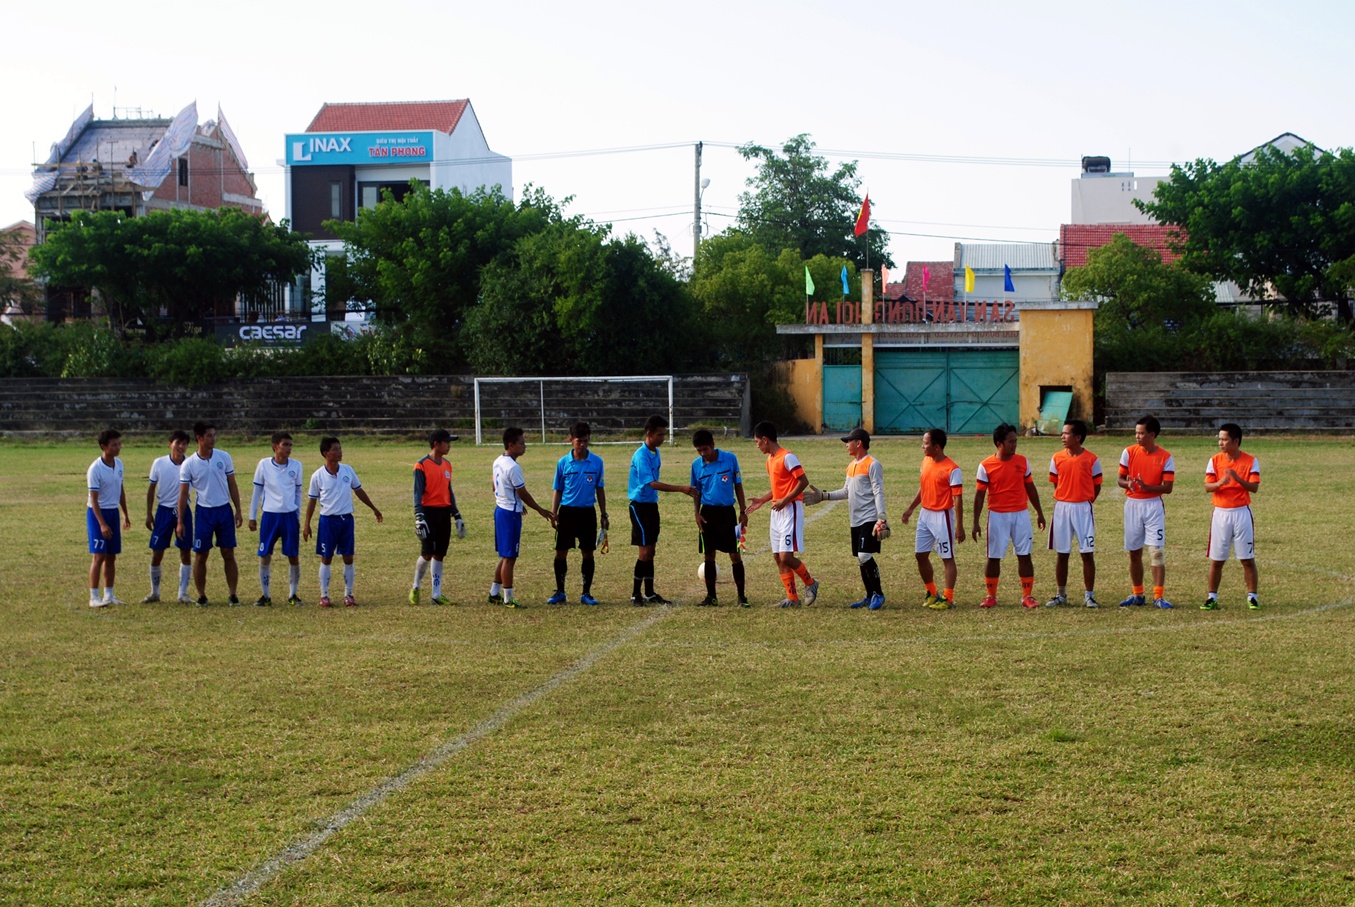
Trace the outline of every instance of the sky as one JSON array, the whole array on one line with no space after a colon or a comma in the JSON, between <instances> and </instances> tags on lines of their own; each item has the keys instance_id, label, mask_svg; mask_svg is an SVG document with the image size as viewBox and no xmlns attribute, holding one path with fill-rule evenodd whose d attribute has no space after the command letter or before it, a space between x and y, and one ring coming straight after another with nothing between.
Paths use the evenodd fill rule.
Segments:
<instances>
[{"instance_id":1,"label":"sky","mask_svg":"<svg viewBox=\"0 0 1355 907\"><path fill-rule=\"evenodd\" d=\"M693 249L694 143L702 141L706 236L731 226L752 168L735 150L748 142L773 147L806 132L831 165L853 159L895 261L952 259L955 241L1049 242L1070 218L1070 187L1084 155L1109 155L1114 169L1151 177L1197 157L1224 161L1287 131L1330 149L1355 145L1355 81L1348 72L1355 5L1337 0L1143 2L913 2L691 1L673 6L599 0L570 5L529 0L498 4L260 0L222 4L184 0L149 14L133 7L71 0L54 7L23 3L8 11L0 43L0 226L34 216L25 197L33 169L91 101L98 119L139 111L169 117L196 100L200 123L222 111L238 136L271 216L286 217L282 167L285 133L303 131L324 102L470 99L491 149L512 157L515 194L529 183L570 204L567 211L653 241L656 230L684 257Z\"/></svg>"}]
</instances>

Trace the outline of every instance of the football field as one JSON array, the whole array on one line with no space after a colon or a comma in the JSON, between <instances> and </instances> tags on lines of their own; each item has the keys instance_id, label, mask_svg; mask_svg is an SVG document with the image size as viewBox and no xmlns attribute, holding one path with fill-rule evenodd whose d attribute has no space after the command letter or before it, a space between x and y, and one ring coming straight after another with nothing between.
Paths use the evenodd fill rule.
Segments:
<instances>
[{"instance_id":1,"label":"football field","mask_svg":"<svg viewBox=\"0 0 1355 907\"><path fill-rule=\"evenodd\" d=\"M343 451L386 520L357 505L357 608L317 609L316 556L302 543L302 607L285 606L285 558L274 557L272 608L227 607L219 556L209 562L209 608L168 603L89 609L84 472L99 451L94 441L0 444L0 904L478 905L661 904L1349 904L1355 900L1354 560L1348 538L1352 439L1310 436L1245 438L1263 473L1254 502L1262 610L1247 611L1239 564L1226 564L1219 611L1202 613L1210 503L1201 483L1215 438L1164 435L1159 442L1176 456L1177 491L1167 498L1167 595L1175 610L1115 607L1129 591L1114 467L1130 436L1088 438L1109 477L1097 510L1099 608L1021 609L1014 557L1004 559L998 609L981 611L983 542L960 544L956 609L924 610L911 529L897 519L916 491L921 439L877 439L893 533L879 559L888 603L877 613L845 607L863 594L843 502L808 508L805 560L822 587L815 607L776 609L783 592L767 550L767 511L753 514L747 552L750 609L736 608L732 583L720 585L722 608L692 608L703 595L690 498L663 494L656 588L677 606L634 608L624 482L633 444L594 446L606 462L612 550L597 557L596 607L579 606L579 554L570 556L569 605L551 607L553 534L529 511L515 586L524 611L486 603L493 567L490 466L498 447L453 443L454 486L469 532L447 555L448 608L407 603L417 548L412 523L412 468L427 444L347 438ZM132 520L118 563L118 597L136 602L148 591L144 475L165 444L137 439L122 448ZM840 488L848 458L837 438L785 440L819 488ZM976 464L994 450L990 438L953 438L947 451L964 470L966 529L970 529ZM528 435L526 487L545 505L561 445L536 445ZM752 440L716 440L739 457L749 498L766 493L768 478ZM254 467L269 444L225 436L247 508ZM1054 508L1046 470L1058 438L1022 438L1048 517ZM258 596L256 537L240 531L240 598ZM693 455L688 436L664 447L664 481L686 483ZM1053 559L1036 531L1036 598L1053 594ZM308 474L320 465L317 436L296 436L295 454ZM1073 557L1069 589L1080 600L1080 563ZM163 584L173 599L173 554Z\"/></svg>"}]
</instances>

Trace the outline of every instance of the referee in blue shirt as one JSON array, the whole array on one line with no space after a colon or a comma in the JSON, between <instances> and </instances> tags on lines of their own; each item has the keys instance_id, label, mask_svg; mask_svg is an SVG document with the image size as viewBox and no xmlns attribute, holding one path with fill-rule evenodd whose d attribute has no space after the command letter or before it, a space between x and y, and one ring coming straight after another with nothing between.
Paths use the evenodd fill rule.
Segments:
<instances>
[{"instance_id":1,"label":"referee in blue shirt","mask_svg":"<svg viewBox=\"0 0 1355 907\"><path fill-rule=\"evenodd\" d=\"M595 503L601 507L601 529L609 529L604 482L604 465L602 459L588 449L591 437L591 427L587 422L577 421L569 429L570 452L558 460L553 486L552 512L556 515L556 537L554 570L557 588L546 604L564 604L567 600L564 588L567 571L567 554L577 541L581 554L582 593L579 601L587 606L600 604L590 593L595 566L594 553L598 532Z\"/></svg>"},{"instance_id":2,"label":"referee in blue shirt","mask_svg":"<svg viewBox=\"0 0 1355 907\"><path fill-rule=\"evenodd\" d=\"M702 429L693 434L693 445L698 455L691 467L691 484L700 491L696 498L695 517L700 534L699 549L704 554L704 574L707 596L699 605L718 606L716 591L717 568L715 558L716 550L729 553L740 607L750 606L745 594L745 574L738 543L747 523L746 507L738 462L735 454L714 448L712 432ZM738 507L737 517L735 511L736 499Z\"/></svg>"}]
</instances>

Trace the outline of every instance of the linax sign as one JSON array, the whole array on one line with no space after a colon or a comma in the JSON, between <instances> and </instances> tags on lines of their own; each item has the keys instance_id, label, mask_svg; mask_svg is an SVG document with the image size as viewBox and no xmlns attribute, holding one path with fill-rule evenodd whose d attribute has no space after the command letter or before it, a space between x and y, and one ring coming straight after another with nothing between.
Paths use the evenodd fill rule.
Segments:
<instances>
[{"instance_id":1,"label":"linax sign","mask_svg":"<svg viewBox=\"0 0 1355 907\"><path fill-rule=\"evenodd\" d=\"M874 324L934 323L1010 323L1018 320L1015 304L1012 300L969 300L916 302L906 301L876 302L874 309ZM834 303L824 302L806 302L805 323L809 325L861 324L861 302L839 301Z\"/></svg>"}]
</instances>

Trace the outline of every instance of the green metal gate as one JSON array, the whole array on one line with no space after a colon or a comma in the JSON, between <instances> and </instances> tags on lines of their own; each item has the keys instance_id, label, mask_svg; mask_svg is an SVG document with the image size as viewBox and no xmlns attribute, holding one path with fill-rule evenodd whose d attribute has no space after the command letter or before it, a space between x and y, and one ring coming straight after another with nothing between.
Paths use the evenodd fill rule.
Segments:
<instances>
[{"instance_id":1,"label":"green metal gate","mask_svg":"<svg viewBox=\"0 0 1355 907\"><path fill-rule=\"evenodd\" d=\"M860 364L852 365L824 365L823 370L823 420L827 430L844 431L859 426L862 420L862 368Z\"/></svg>"},{"instance_id":2,"label":"green metal gate","mask_svg":"<svg viewBox=\"0 0 1355 907\"><path fill-rule=\"evenodd\" d=\"M1000 422L1016 424L1019 417L1019 351L1015 349L985 350L949 349L925 349L921 350L875 350L875 425L878 432L921 433L932 427L943 427L948 433L987 434Z\"/></svg>"}]
</instances>

